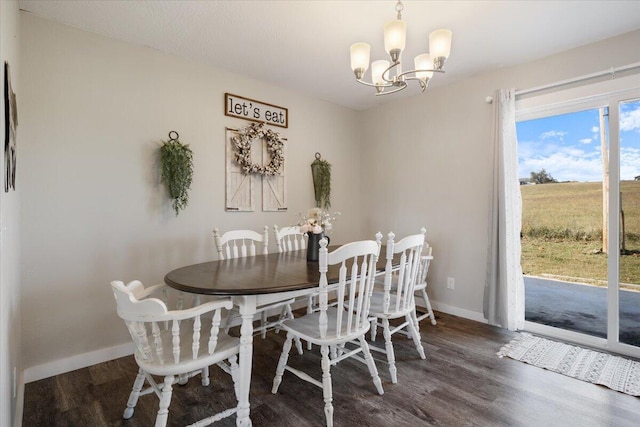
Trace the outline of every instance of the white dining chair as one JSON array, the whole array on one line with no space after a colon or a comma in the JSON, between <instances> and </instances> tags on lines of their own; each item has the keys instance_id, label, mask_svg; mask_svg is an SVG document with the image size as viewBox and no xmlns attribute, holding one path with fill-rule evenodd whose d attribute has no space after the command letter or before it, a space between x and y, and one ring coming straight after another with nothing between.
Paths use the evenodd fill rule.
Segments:
<instances>
[{"instance_id":1,"label":"white dining chair","mask_svg":"<svg viewBox=\"0 0 640 427\"><path fill-rule=\"evenodd\" d=\"M252 230L230 230L221 235L218 228L214 228L213 233L219 260L242 258L250 256L256 256L256 254L267 255L269 239L268 232L268 226L265 225L262 234ZM286 301L257 307L257 313L260 317L259 319L260 325L254 327L254 334L259 333L263 339L266 338L267 331L278 327L283 317L289 318L293 318L291 307L295 300L291 299ZM227 333L231 327L242 325L242 319L238 311L234 308L229 315L225 322L225 329ZM277 321L271 322L268 319L268 312L279 309L283 312ZM300 354L302 354L302 345L298 339L296 346Z\"/></svg>"},{"instance_id":2,"label":"white dining chair","mask_svg":"<svg viewBox=\"0 0 640 427\"><path fill-rule=\"evenodd\" d=\"M301 250L307 249L307 237L306 233L301 232L299 226L288 226L280 228L276 225L274 225L274 235L279 253Z\"/></svg>"},{"instance_id":3,"label":"white dining chair","mask_svg":"<svg viewBox=\"0 0 640 427\"><path fill-rule=\"evenodd\" d=\"M326 238L320 241L319 265L320 279L318 288L319 302L318 310L300 317L284 321L281 326L287 333L273 382L272 393L276 394L282 381L285 370L308 382L323 389L325 419L328 427L333 427L333 416L331 367L350 356L366 364L375 386L380 396L384 393L379 375L365 338L370 327L369 316L369 300L373 287L373 279L381 243L382 235L378 233L375 241L370 240L348 243L328 254ZM292 342L296 336L320 347L322 375L322 380L318 381L306 373L287 365ZM329 289L327 274L329 266L336 266L339 270L339 279L334 292L339 305L328 307ZM330 352L340 345L342 350L340 355L330 357ZM347 343L356 347L352 349L345 347ZM365 359L357 356L361 352Z\"/></svg>"},{"instance_id":4,"label":"white dining chair","mask_svg":"<svg viewBox=\"0 0 640 427\"><path fill-rule=\"evenodd\" d=\"M239 379L237 357L240 346L240 339L229 336L220 330L221 312L232 307L231 300L222 298L187 309L168 310L167 285L156 285L145 289L140 281L133 281L126 285L120 281L112 281L111 286L116 302L118 315L124 320L135 346L134 356L139 369L122 418L128 419L133 416L139 396L155 392L159 399L159 407L155 423L155 427L163 427L167 424L174 383L178 377L183 384L189 378L200 374L203 387L209 385L209 366L216 365L231 375L237 400ZM237 412L237 407L233 407L208 417L194 424L198 426L208 425ZM162 384L155 381L154 375L164 377ZM145 380L150 386L143 390Z\"/></svg>"},{"instance_id":5,"label":"white dining chair","mask_svg":"<svg viewBox=\"0 0 640 427\"><path fill-rule=\"evenodd\" d=\"M394 242L395 236L393 232L389 232L386 247L386 260L383 289L377 288L373 291L370 302L370 317L372 318L371 337L374 341L377 327L382 325L385 342L385 349L378 348L372 345L371 350L386 353L392 383L397 383L397 369L395 365L395 355L392 342L392 335L406 328L409 335L413 340L416 349L421 359L426 359L423 347L421 343L418 326L415 320L415 301L414 294L420 271L421 256L426 230L422 228L421 233L405 237L398 242ZM403 322L399 325L391 326L389 320L404 318ZM393 262L394 256L399 256L399 264L394 267Z\"/></svg>"},{"instance_id":6,"label":"white dining chair","mask_svg":"<svg viewBox=\"0 0 640 427\"><path fill-rule=\"evenodd\" d=\"M258 253L266 255L268 252L268 226L264 225L264 230L262 234L252 230L234 230L228 231L221 235L218 228L214 228L213 232L218 258L222 260L227 259L232 259L250 256L254 256Z\"/></svg>"},{"instance_id":7,"label":"white dining chair","mask_svg":"<svg viewBox=\"0 0 640 427\"><path fill-rule=\"evenodd\" d=\"M276 225L274 225L274 235L279 253L283 253L300 250L307 249L308 239L307 233L300 232L300 226L288 226L280 228ZM314 297L311 295L307 297L307 312L309 313L313 311L313 307ZM286 316L282 312L281 320L285 320ZM308 349L311 350L311 343L308 343ZM279 327L276 327L276 332L279 332ZM294 317L291 313L290 318Z\"/></svg>"},{"instance_id":8,"label":"white dining chair","mask_svg":"<svg viewBox=\"0 0 640 427\"><path fill-rule=\"evenodd\" d=\"M427 289L427 277L431 261L433 261L432 248L426 241L423 248L423 253L427 254L421 256L421 260L417 283L415 287L415 297L423 300L424 305L426 312L418 316L416 311L414 314L415 322L418 323L428 317L432 325L436 325L437 323L426 289Z\"/></svg>"}]
</instances>

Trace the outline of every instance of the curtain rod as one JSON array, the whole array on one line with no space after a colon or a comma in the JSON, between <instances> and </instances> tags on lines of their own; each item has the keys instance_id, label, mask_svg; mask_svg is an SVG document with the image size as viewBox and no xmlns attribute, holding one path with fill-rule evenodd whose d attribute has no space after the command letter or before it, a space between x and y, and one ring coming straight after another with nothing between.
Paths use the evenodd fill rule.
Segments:
<instances>
[{"instance_id":1,"label":"curtain rod","mask_svg":"<svg viewBox=\"0 0 640 427\"><path fill-rule=\"evenodd\" d=\"M615 68L610 68L610 69L585 75L579 77L548 84L528 89L518 90L514 91L516 96L528 94L544 90L562 86L587 80L611 74L614 78L616 72L620 72L638 68L640 68L640 62L636 62L631 64Z\"/></svg>"}]
</instances>

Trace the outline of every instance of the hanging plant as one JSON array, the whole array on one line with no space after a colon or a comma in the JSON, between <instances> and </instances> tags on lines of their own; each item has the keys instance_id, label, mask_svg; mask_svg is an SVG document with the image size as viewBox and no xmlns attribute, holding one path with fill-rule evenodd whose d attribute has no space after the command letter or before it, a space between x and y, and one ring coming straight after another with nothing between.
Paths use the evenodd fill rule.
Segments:
<instances>
[{"instance_id":1,"label":"hanging plant","mask_svg":"<svg viewBox=\"0 0 640 427\"><path fill-rule=\"evenodd\" d=\"M311 165L314 188L315 195L316 207L324 209L330 208L331 204L330 198L331 194L331 165L327 160L322 160L320 153L316 153L314 162Z\"/></svg>"},{"instance_id":2,"label":"hanging plant","mask_svg":"<svg viewBox=\"0 0 640 427\"><path fill-rule=\"evenodd\" d=\"M160 149L161 161L162 166L161 181L165 183L177 217L181 209L185 209L188 203L188 191L192 182L193 170L193 154L188 145L182 143L178 140L179 136L177 132L171 131L169 134L169 141L164 141ZM175 137L171 136L175 133Z\"/></svg>"}]
</instances>

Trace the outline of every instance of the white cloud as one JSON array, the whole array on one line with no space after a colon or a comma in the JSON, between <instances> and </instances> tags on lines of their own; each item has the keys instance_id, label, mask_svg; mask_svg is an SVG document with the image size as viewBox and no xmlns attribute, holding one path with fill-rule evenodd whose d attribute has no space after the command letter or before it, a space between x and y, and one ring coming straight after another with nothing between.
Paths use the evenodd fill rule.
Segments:
<instances>
[{"instance_id":1,"label":"white cloud","mask_svg":"<svg viewBox=\"0 0 640 427\"><path fill-rule=\"evenodd\" d=\"M620 156L620 176L622 180L632 180L636 176L640 175L640 149L634 148L621 147Z\"/></svg>"},{"instance_id":2,"label":"white cloud","mask_svg":"<svg viewBox=\"0 0 640 427\"><path fill-rule=\"evenodd\" d=\"M579 181L602 182L602 162L599 147L593 147L589 151L574 147L564 147L557 145L548 144L543 151L536 142L526 142L518 145L519 161L519 177L528 177L532 171L538 171L544 168L549 174L559 181ZM640 149L622 147L620 155L620 176L622 180L633 180L635 176L640 175Z\"/></svg>"},{"instance_id":3,"label":"white cloud","mask_svg":"<svg viewBox=\"0 0 640 427\"><path fill-rule=\"evenodd\" d=\"M541 139L556 138L563 140L564 135L568 134L566 133L568 132L551 130L543 133L540 136Z\"/></svg>"},{"instance_id":4,"label":"white cloud","mask_svg":"<svg viewBox=\"0 0 640 427\"><path fill-rule=\"evenodd\" d=\"M640 109L634 109L636 110L626 111L621 113L620 118L620 131L631 131L635 130L640 132Z\"/></svg>"},{"instance_id":5,"label":"white cloud","mask_svg":"<svg viewBox=\"0 0 640 427\"><path fill-rule=\"evenodd\" d=\"M532 171L537 171L544 169L552 176L559 181L579 181L602 182L602 163L600 141L600 126L593 126L593 121L577 131L571 130L571 134L566 131L552 130L542 133L536 140L528 141L518 141L518 164L520 177L528 177ZM626 104L621 108L620 117L620 180L631 180L640 175L640 102L635 100L633 104ZM566 136L575 134L581 136L574 138Z\"/></svg>"},{"instance_id":6,"label":"white cloud","mask_svg":"<svg viewBox=\"0 0 640 427\"><path fill-rule=\"evenodd\" d=\"M587 156L577 156L561 152L557 152L550 156L525 159L519 166L520 176L528 176L531 171L538 171L543 168L556 179L559 181L601 181L602 177L602 169L601 160L597 158L590 158Z\"/></svg>"}]
</instances>

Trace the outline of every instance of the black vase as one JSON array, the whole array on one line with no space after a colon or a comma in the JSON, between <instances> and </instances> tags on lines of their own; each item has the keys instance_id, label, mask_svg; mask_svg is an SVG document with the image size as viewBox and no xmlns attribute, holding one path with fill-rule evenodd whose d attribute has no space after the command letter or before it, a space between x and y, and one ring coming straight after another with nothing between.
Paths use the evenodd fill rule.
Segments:
<instances>
[{"instance_id":1,"label":"black vase","mask_svg":"<svg viewBox=\"0 0 640 427\"><path fill-rule=\"evenodd\" d=\"M328 242L327 247L331 239L329 237L324 235L324 232L319 233L315 234L311 232L308 232L307 261L310 262L318 262L319 258L320 240L326 238Z\"/></svg>"}]
</instances>

